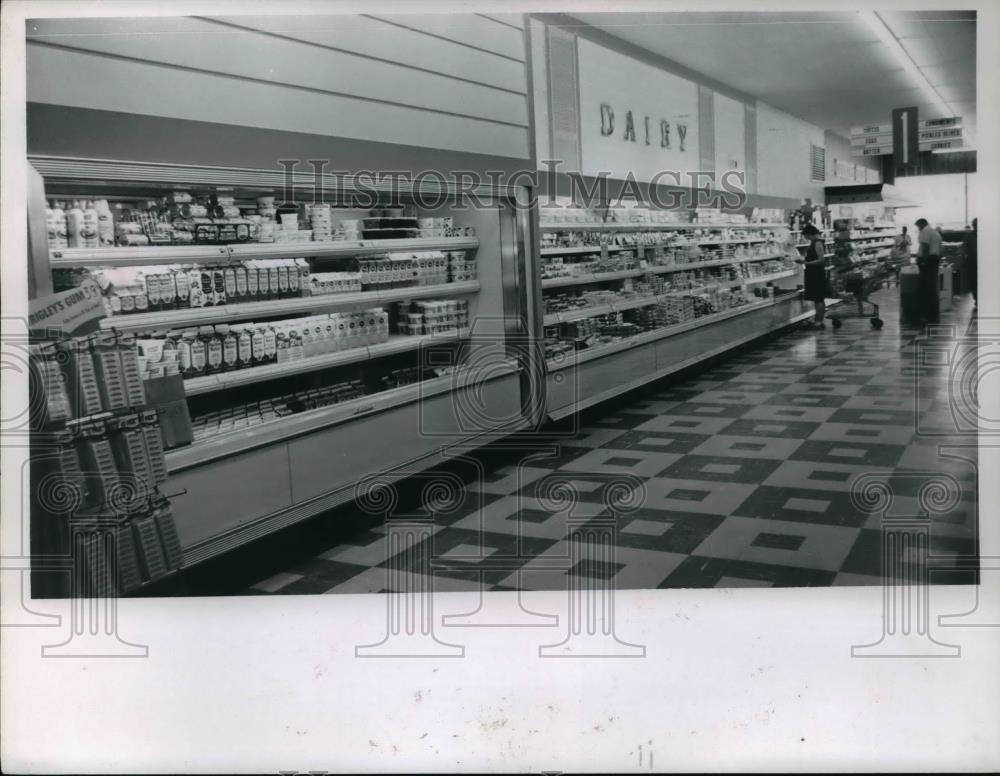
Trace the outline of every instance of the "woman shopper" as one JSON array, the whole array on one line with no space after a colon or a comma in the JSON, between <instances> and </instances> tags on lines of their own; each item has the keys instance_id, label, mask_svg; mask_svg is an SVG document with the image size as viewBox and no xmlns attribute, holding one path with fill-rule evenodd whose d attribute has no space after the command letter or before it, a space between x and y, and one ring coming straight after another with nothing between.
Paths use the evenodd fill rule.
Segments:
<instances>
[{"instance_id":1,"label":"woman shopper","mask_svg":"<svg viewBox=\"0 0 1000 776\"><path fill-rule=\"evenodd\" d=\"M825 328L824 322L826 311L825 301L832 293L827 276L826 267L825 247L820 230L810 223L802 228L802 236L809 241L804 260L800 260L804 267L804 287L803 298L814 302L815 314L813 326L817 328Z\"/></svg>"}]
</instances>

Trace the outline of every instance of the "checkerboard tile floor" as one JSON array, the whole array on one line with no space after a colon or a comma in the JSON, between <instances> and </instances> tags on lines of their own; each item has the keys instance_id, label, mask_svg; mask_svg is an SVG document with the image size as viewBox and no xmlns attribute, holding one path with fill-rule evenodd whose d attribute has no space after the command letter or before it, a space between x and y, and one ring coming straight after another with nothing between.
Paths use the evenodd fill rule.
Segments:
<instances>
[{"instance_id":1,"label":"checkerboard tile floor","mask_svg":"<svg viewBox=\"0 0 1000 776\"><path fill-rule=\"evenodd\" d=\"M947 367L929 363L921 355L923 331L899 322L894 288L873 296L883 307L884 329L873 332L865 319L845 321L841 330L791 330L681 382L659 384L640 396L583 416L578 433L544 439L546 452L506 460L476 481L468 482L457 504L442 514L413 504L408 514L424 519L411 547L393 540L394 521L373 522L330 546L311 548L303 559L252 585L247 594L393 592L389 578L432 590L559 590L580 576L610 581L618 588L759 587L878 584L882 578L882 524L888 518L921 515L922 488L932 474L942 474L958 489L930 519L929 554L933 581L974 582L977 522L975 437L953 433L926 435L923 427L948 433L949 381ZM870 476L889 483L895 497L886 511L852 495L853 486ZM972 304L964 299L942 318L957 340L969 331ZM610 556L588 557L595 534L614 542ZM944 456L938 447L959 446Z\"/></svg>"}]
</instances>

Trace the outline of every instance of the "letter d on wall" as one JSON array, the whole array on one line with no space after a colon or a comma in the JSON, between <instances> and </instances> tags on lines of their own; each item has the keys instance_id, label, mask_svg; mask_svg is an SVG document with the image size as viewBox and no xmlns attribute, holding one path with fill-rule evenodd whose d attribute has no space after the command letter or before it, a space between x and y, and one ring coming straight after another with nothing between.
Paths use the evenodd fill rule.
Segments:
<instances>
[{"instance_id":1,"label":"letter d on wall","mask_svg":"<svg viewBox=\"0 0 1000 776\"><path fill-rule=\"evenodd\" d=\"M612 134L614 130L614 112L610 105L603 103L600 105L601 117L601 134L604 136L608 136Z\"/></svg>"}]
</instances>

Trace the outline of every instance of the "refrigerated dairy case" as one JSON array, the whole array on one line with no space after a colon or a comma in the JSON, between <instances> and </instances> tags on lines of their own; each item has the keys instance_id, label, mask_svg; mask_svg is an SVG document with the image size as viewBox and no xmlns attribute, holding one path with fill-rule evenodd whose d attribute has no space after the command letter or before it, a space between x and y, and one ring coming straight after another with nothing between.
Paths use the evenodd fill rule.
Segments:
<instances>
[{"instance_id":1,"label":"refrigerated dairy case","mask_svg":"<svg viewBox=\"0 0 1000 776\"><path fill-rule=\"evenodd\" d=\"M47 344L54 355L68 348L86 353L112 345L137 364L144 409L156 409L166 475L157 492L168 500L181 549L175 568L185 568L312 516L444 461L451 447L467 449L538 423L545 411L530 345L537 337L529 260L532 229L526 190L491 186L457 192L441 181L381 183L340 175L32 156L32 193L29 209L32 293L37 298L94 283L100 290L103 313L98 332ZM95 402L83 407L75 401L82 378L72 364L52 359L69 401L67 414L44 427L47 434L86 421L115 448L113 424L137 407L117 406L112 385L97 381ZM107 504L83 476L79 504L106 511ZM68 467L87 470L79 438L64 442ZM45 514L50 536L72 514ZM119 477L132 476L129 461L115 457ZM155 581L139 557L141 583ZM41 513L52 513L51 505L35 505Z\"/></svg>"}]
</instances>

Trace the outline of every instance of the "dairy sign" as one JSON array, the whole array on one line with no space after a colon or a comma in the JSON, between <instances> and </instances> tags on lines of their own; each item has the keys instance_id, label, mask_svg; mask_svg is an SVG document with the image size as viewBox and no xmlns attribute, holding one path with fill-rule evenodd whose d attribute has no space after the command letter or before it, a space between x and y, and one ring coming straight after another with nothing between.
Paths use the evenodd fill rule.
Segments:
<instances>
[{"instance_id":1,"label":"dairy sign","mask_svg":"<svg viewBox=\"0 0 1000 776\"><path fill-rule=\"evenodd\" d=\"M621 135L622 139L627 142L642 142L648 146L652 143L658 142L660 148L671 149L671 129L675 132L679 151L684 152L688 128L687 124L678 122L672 127L669 120L661 118L655 123L654 136L651 141L651 119L649 115L641 116L641 141L637 141L636 128L636 120L632 110L626 110L625 115L624 129ZM613 106L608 103L600 103L600 131L602 136L611 136L615 134L615 114Z\"/></svg>"},{"instance_id":2,"label":"dairy sign","mask_svg":"<svg viewBox=\"0 0 1000 776\"><path fill-rule=\"evenodd\" d=\"M603 173L622 180L630 174L640 181L656 180L667 185L675 182L656 177L665 172L673 172L683 176L698 170L700 163L698 141L698 89L695 83L583 39L578 39L579 102L581 170L586 175L598 176Z\"/></svg>"}]
</instances>

